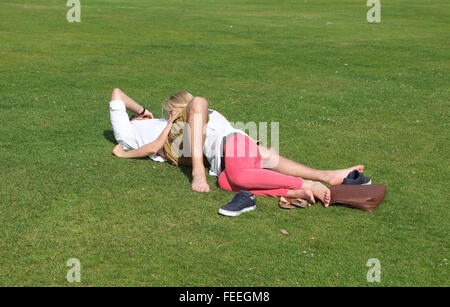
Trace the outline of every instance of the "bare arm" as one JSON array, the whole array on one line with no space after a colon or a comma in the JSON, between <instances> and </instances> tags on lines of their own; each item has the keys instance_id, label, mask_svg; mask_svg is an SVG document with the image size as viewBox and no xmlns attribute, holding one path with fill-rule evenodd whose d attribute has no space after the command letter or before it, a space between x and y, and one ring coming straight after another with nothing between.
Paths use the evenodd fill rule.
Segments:
<instances>
[{"instance_id":1,"label":"bare arm","mask_svg":"<svg viewBox=\"0 0 450 307\"><path fill-rule=\"evenodd\" d=\"M119 144L115 146L112 152L114 155L120 158L142 158L158 152L163 146L167 138L172 126L173 122L178 114L179 113L172 112L170 115L168 124L158 138L154 141L145 145L140 148L135 150L125 151L121 145Z\"/></svg>"}]
</instances>

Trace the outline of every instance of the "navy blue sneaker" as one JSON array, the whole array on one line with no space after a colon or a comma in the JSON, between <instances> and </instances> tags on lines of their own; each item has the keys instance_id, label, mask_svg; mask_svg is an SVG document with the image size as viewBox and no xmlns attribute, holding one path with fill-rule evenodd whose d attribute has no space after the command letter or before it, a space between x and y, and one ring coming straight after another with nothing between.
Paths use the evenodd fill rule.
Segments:
<instances>
[{"instance_id":1,"label":"navy blue sneaker","mask_svg":"<svg viewBox=\"0 0 450 307\"><path fill-rule=\"evenodd\" d=\"M233 200L228 203L220 208L218 213L222 215L229 216L237 216L245 212L251 211L256 209L256 196L250 192L245 190L241 190L234 196Z\"/></svg>"},{"instance_id":2,"label":"navy blue sneaker","mask_svg":"<svg viewBox=\"0 0 450 307\"><path fill-rule=\"evenodd\" d=\"M370 178L365 176L357 170L353 170L353 171L349 173L347 177L345 178L344 179L342 184L351 185L369 185L371 184L371 180Z\"/></svg>"}]
</instances>

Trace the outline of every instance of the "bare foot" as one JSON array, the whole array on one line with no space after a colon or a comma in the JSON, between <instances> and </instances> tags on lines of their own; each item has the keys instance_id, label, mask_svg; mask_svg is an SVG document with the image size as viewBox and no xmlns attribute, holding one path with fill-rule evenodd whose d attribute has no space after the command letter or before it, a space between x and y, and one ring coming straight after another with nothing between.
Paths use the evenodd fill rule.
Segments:
<instances>
[{"instance_id":1,"label":"bare foot","mask_svg":"<svg viewBox=\"0 0 450 307\"><path fill-rule=\"evenodd\" d=\"M345 177L346 178L347 177L349 173L356 169L357 170L361 173L364 171L364 165L358 165L353 167L345 169L337 170L333 170L329 171L329 173L328 178L326 182L331 185L338 185L342 183Z\"/></svg>"},{"instance_id":2,"label":"bare foot","mask_svg":"<svg viewBox=\"0 0 450 307\"><path fill-rule=\"evenodd\" d=\"M331 193L330 191L326 186L319 182L316 182L308 180L304 180L303 185L303 189L307 190L311 190L314 196L320 200L324 205L326 207L328 207L330 203L331 197Z\"/></svg>"},{"instance_id":3,"label":"bare foot","mask_svg":"<svg viewBox=\"0 0 450 307\"><path fill-rule=\"evenodd\" d=\"M199 192L210 192L210 188L208 184L205 176L204 175L202 176L193 176L193 179L191 185L192 190Z\"/></svg>"},{"instance_id":4,"label":"bare foot","mask_svg":"<svg viewBox=\"0 0 450 307\"><path fill-rule=\"evenodd\" d=\"M314 195L312 191L307 189L301 189L299 190L289 190L287 196L287 197L294 198L298 198L307 200L307 201L311 204L315 203Z\"/></svg>"}]
</instances>

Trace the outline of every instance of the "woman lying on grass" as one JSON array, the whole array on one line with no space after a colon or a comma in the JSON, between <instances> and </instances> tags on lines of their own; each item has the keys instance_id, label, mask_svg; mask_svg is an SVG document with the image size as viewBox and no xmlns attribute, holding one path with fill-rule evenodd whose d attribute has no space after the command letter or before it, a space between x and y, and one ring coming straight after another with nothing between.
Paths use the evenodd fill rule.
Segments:
<instances>
[{"instance_id":1,"label":"woman lying on grass","mask_svg":"<svg viewBox=\"0 0 450 307\"><path fill-rule=\"evenodd\" d=\"M185 91L172 95L163 105L170 115L169 119L154 119L152 114L118 89L114 89L110 104L111 121L116 139L119 144L114 147L113 154L121 158L140 158L149 156L153 160L163 162L168 160L175 165L192 165L192 190L200 192L209 192L210 189L206 179L204 161L205 156L210 165L210 175L218 176L218 184L220 188L231 191L248 190L256 195L280 196L306 199L313 202L316 197L328 208L330 200L330 191L321 181L331 185L341 184L344 178L353 170L363 171L364 165L358 165L347 169L335 170L316 170L281 156L274 150L258 144L241 130L233 128L226 118L218 112L208 108L208 101L201 97L196 97ZM133 111L137 114L130 122L125 109ZM192 132L185 135L186 130ZM307 178L312 180L305 180L301 178Z\"/></svg>"}]
</instances>

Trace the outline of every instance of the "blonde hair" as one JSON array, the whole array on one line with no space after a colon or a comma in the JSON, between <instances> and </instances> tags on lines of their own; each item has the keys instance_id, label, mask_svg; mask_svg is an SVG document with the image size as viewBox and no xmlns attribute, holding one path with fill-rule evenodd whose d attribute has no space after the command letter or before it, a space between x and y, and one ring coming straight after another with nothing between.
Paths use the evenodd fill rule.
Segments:
<instances>
[{"instance_id":1,"label":"blonde hair","mask_svg":"<svg viewBox=\"0 0 450 307\"><path fill-rule=\"evenodd\" d=\"M163 103L163 108L167 110L167 111L171 111L175 109L182 109L186 107L187 105L194 97L192 94L186 91L181 91L174 94L172 94L170 98Z\"/></svg>"}]
</instances>

